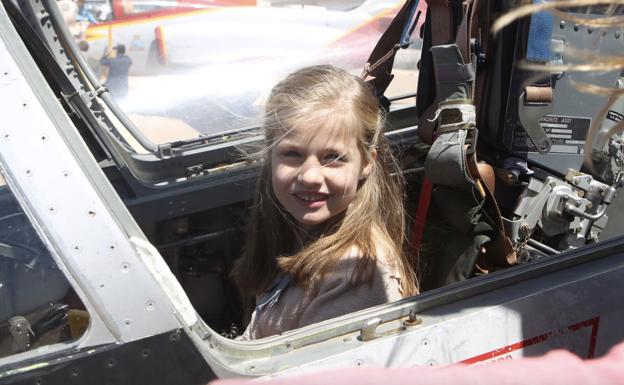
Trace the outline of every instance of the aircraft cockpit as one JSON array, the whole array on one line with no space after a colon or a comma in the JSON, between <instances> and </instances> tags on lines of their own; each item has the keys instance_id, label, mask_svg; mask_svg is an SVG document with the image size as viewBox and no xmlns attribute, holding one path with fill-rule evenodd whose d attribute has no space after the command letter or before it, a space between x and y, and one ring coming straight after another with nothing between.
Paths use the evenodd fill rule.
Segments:
<instances>
[{"instance_id":1,"label":"aircraft cockpit","mask_svg":"<svg viewBox=\"0 0 624 385\"><path fill-rule=\"evenodd\" d=\"M624 67L608 61L624 52L623 27L607 21L624 11L621 6L581 6L527 14L490 33L498 17L516 8L512 2L448 2L355 0L335 1L234 0L145 2L134 0L3 0L0 10L0 109L8 122L0 131L0 250L0 383L51 383L67 381L106 383L151 380L166 383L202 383L216 377L281 375L342 366L434 366L458 362L480 364L540 354L561 346L587 359L603 353L624 336L620 327L623 273L621 215L624 166L621 127L624 110ZM237 341L249 320L249 298L242 298L230 275L245 237L260 162L242 152L261 139L262 107L273 84L296 68L330 62L370 81L387 113L386 137L403 170L409 253L417 255L421 294L256 341ZM605 68L590 65L597 56L607 58Z\"/></svg>"},{"instance_id":2,"label":"aircraft cockpit","mask_svg":"<svg viewBox=\"0 0 624 385\"><path fill-rule=\"evenodd\" d=\"M0 313L0 355L3 357L59 342L75 340L81 336L88 325L88 316L80 300L76 295L67 279L54 261L48 249L43 243L9 187L2 179L3 184L0 188L1 211L0 218L0 246L2 258L0 265L0 276L2 280L2 305Z\"/></svg>"}]
</instances>

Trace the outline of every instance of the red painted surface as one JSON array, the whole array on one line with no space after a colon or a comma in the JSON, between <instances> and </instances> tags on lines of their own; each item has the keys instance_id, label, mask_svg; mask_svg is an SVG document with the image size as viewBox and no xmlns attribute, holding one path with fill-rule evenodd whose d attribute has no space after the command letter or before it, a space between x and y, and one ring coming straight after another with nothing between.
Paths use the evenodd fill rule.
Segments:
<instances>
[{"instance_id":1,"label":"red painted surface","mask_svg":"<svg viewBox=\"0 0 624 385\"><path fill-rule=\"evenodd\" d=\"M168 59L167 48L165 39L163 31L161 26L155 27L155 35L158 53L159 62L163 65L168 65Z\"/></svg>"},{"instance_id":2,"label":"red painted surface","mask_svg":"<svg viewBox=\"0 0 624 385\"><path fill-rule=\"evenodd\" d=\"M555 337L578 331L583 328L591 327L591 332L587 356L584 358L593 358L594 356L597 336L599 325L600 317L596 317L569 326L565 328L555 330L497 349L463 360L460 363L473 364L488 360L534 345L545 342Z\"/></svg>"},{"instance_id":3,"label":"red painted surface","mask_svg":"<svg viewBox=\"0 0 624 385\"><path fill-rule=\"evenodd\" d=\"M112 5L114 18L113 20L97 23L96 26L109 25L114 25L120 22L126 22L154 18L171 15L191 14L195 12L210 9L235 6L256 6L256 0L218 0L214 1L206 0L180 0L174 5L160 9L140 12L128 12L132 7L133 0L113 0Z\"/></svg>"}]
</instances>

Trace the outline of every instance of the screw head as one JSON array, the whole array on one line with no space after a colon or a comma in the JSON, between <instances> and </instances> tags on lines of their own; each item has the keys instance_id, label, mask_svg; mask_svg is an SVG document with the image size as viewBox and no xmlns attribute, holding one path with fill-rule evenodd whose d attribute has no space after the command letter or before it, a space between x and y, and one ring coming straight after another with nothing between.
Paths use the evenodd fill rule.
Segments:
<instances>
[{"instance_id":1,"label":"screw head","mask_svg":"<svg viewBox=\"0 0 624 385\"><path fill-rule=\"evenodd\" d=\"M169 337L169 341L172 343L176 343L180 342L181 338L180 333L178 332L173 332Z\"/></svg>"}]
</instances>

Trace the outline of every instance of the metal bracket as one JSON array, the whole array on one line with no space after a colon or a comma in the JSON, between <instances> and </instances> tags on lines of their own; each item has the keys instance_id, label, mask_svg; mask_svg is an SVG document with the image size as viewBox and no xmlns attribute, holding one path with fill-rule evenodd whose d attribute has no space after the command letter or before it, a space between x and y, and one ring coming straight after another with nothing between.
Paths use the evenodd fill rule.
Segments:
<instances>
[{"instance_id":1,"label":"metal bracket","mask_svg":"<svg viewBox=\"0 0 624 385\"><path fill-rule=\"evenodd\" d=\"M158 147L158 154L161 159L169 158L175 156L178 152L173 148L171 143L166 143L164 144L159 144Z\"/></svg>"},{"instance_id":2,"label":"metal bracket","mask_svg":"<svg viewBox=\"0 0 624 385\"><path fill-rule=\"evenodd\" d=\"M33 334L30 323L25 317L21 316L14 316L8 320L9 332L12 337L13 341L12 352L24 352L30 348L31 341L31 337Z\"/></svg>"},{"instance_id":3,"label":"metal bracket","mask_svg":"<svg viewBox=\"0 0 624 385\"><path fill-rule=\"evenodd\" d=\"M403 326L406 327L410 327L422 325L424 321L421 317L419 317L414 309L411 309L410 311L407 319L403 321Z\"/></svg>"},{"instance_id":4,"label":"metal bracket","mask_svg":"<svg viewBox=\"0 0 624 385\"><path fill-rule=\"evenodd\" d=\"M373 319L366 321L360 330L359 339L364 342L372 340L381 337L376 331L377 326L382 323L380 318L373 318Z\"/></svg>"},{"instance_id":5,"label":"metal bracket","mask_svg":"<svg viewBox=\"0 0 624 385\"><path fill-rule=\"evenodd\" d=\"M553 112L553 107L552 103L525 103L526 96L525 91L522 91L518 103L518 113L519 119L524 129L539 153L544 154L549 152L552 144L549 137L548 137L539 123L539 121L543 116Z\"/></svg>"}]
</instances>

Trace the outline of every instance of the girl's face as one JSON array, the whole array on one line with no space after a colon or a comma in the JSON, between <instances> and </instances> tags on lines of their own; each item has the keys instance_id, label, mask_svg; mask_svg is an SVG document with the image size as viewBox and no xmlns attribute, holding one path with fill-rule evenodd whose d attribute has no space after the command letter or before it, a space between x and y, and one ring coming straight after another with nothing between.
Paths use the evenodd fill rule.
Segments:
<instances>
[{"instance_id":1,"label":"girl's face","mask_svg":"<svg viewBox=\"0 0 624 385\"><path fill-rule=\"evenodd\" d=\"M359 181L368 175L373 163L364 159L359 150L355 135L337 135L333 129L326 127L317 128L304 125L294 129L278 141L271 151L272 183L274 194L282 205L304 229L311 229L345 210L356 197Z\"/></svg>"}]
</instances>

